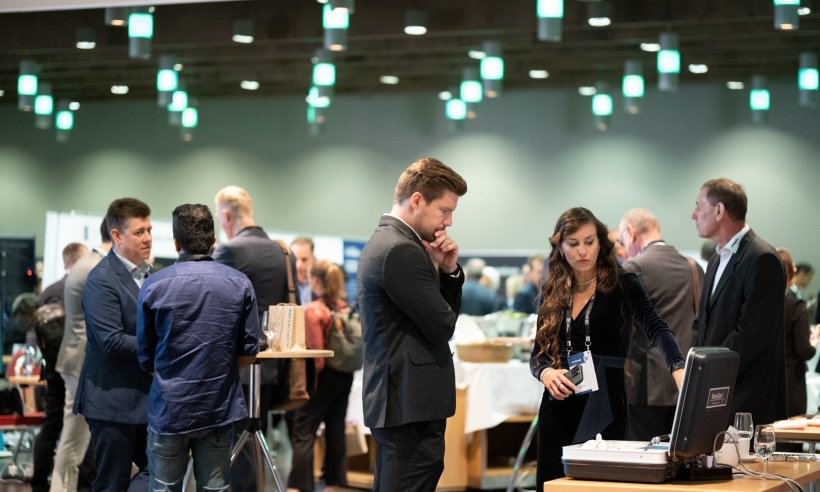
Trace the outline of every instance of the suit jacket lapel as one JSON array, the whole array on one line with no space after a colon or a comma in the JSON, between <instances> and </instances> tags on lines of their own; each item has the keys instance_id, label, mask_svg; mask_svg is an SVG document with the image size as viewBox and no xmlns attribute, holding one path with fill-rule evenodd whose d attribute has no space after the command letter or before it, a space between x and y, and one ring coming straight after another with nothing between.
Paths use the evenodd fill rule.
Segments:
<instances>
[{"instance_id":1,"label":"suit jacket lapel","mask_svg":"<svg viewBox=\"0 0 820 492\"><path fill-rule=\"evenodd\" d=\"M754 238L753 232L750 229L743 237L740 242L737 253L732 255L718 283L718 284L710 298L710 309L727 283L745 254L747 244Z\"/></svg>"},{"instance_id":2,"label":"suit jacket lapel","mask_svg":"<svg viewBox=\"0 0 820 492\"><path fill-rule=\"evenodd\" d=\"M124 284L128 290L133 296L135 300L139 293L139 289L133 277L122 262L116 255L112 249L109 255L112 267L117 274L120 282Z\"/></svg>"},{"instance_id":3,"label":"suit jacket lapel","mask_svg":"<svg viewBox=\"0 0 820 492\"><path fill-rule=\"evenodd\" d=\"M438 270L436 266L433 262L415 231L402 221L391 215L385 213L380 220L380 225L389 226L393 226L403 235L418 245L430 261L430 265L434 274L438 279Z\"/></svg>"}]
</instances>

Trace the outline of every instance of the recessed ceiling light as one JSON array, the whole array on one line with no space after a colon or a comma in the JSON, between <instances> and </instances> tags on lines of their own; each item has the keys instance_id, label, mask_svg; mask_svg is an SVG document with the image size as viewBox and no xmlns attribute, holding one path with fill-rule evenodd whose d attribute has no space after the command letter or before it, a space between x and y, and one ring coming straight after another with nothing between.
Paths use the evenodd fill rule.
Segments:
<instances>
[{"instance_id":1,"label":"recessed ceiling light","mask_svg":"<svg viewBox=\"0 0 820 492\"><path fill-rule=\"evenodd\" d=\"M153 14L155 11L155 7L152 6L148 8L148 12Z\"/></svg>"},{"instance_id":2,"label":"recessed ceiling light","mask_svg":"<svg viewBox=\"0 0 820 492\"><path fill-rule=\"evenodd\" d=\"M123 95L128 93L129 89L127 85L113 85L110 89L113 95L114 94L119 95Z\"/></svg>"},{"instance_id":3,"label":"recessed ceiling light","mask_svg":"<svg viewBox=\"0 0 820 492\"><path fill-rule=\"evenodd\" d=\"M535 79L544 79L548 78L549 74L547 70L539 69L532 69L534 70L529 70L529 77Z\"/></svg>"},{"instance_id":4,"label":"recessed ceiling light","mask_svg":"<svg viewBox=\"0 0 820 492\"><path fill-rule=\"evenodd\" d=\"M744 89L745 85L742 81L727 81L726 85L728 89L735 90L740 90Z\"/></svg>"},{"instance_id":5,"label":"recessed ceiling light","mask_svg":"<svg viewBox=\"0 0 820 492\"><path fill-rule=\"evenodd\" d=\"M77 47L75 48L87 50L93 49L96 47L96 43L93 41L77 41L75 46Z\"/></svg>"},{"instance_id":6,"label":"recessed ceiling light","mask_svg":"<svg viewBox=\"0 0 820 492\"><path fill-rule=\"evenodd\" d=\"M588 20L588 24L593 27L605 27L611 25L611 19L608 17L589 17Z\"/></svg>"},{"instance_id":7,"label":"recessed ceiling light","mask_svg":"<svg viewBox=\"0 0 820 492\"><path fill-rule=\"evenodd\" d=\"M250 80L243 80L240 84L240 88L247 90L258 90L260 85L258 81Z\"/></svg>"},{"instance_id":8,"label":"recessed ceiling light","mask_svg":"<svg viewBox=\"0 0 820 492\"><path fill-rule=\"evenodd\" d=\"M254 41L254 37L249 35L235 34L232 36L232 40L237 43L245 44L249 44L253 42Z\"/></svg>"},{"instance_id":9,"label":"recessed ceiling light","mask_svg":"<svg viewBox=\"0 0 820 492\"><path fill-rule=\"evenodd\" d=\"M173 70L178 72L183 70L183 64L179 63L177 63L173 65Z\"/></svg>"},{"instance_id":10,"label":"recessed ceiling light","mask_svg":"<svg viewBox=\"0 0 820 492\"><path fill-rule=\"evenodd\" d=\"M438 94L438 98L443 101L446 101L451 99L453 94L449 91L442 91Z\"/></svg>"},{"instance_id":11,"label":"recessed ceiling light","mask_svg":"<svg viewBox=\"0 0 820 492\"><path fill-rule=\"evenodd\" d=\"M75 111L79 109L80 107L80 103L76 101L71 101L69 104L69 108L71 111Z\"/></svg>"},{"instance_id":12,"label":"recessed ceiling light","mask_svg":"<svg viewBox=\"0 0 820 492\"><path fill-rule=\"evenodd\" d=\"M0 90L0 97L3 97L4 95L4 90Z\"/></svg>"},{"instance_id":13,"label":"recessed ceiling light","mask_svg":"<svg viewBox=\"0 0 820 492\"><path fill-rule=\"evenodd\" d=\"M696 74L703 74L708 72L708 66L704 64L689 64L688 68L691 73Z\"/></svg>"},{"instance_id":14,"label":"recessed ceiling light","mask_svg":"<svg viewBox=\"0 0 820 492\"><path fill-rule=\"evenodd\" d=\"M426 26L417 25L412 26L407 26L404 28L404 32L409 35L419 36L426 34L427 30Z\"/></svg>"},{"instance_id":15,"label":"recessed ceiling light","mask_svg":"<svg viewBox=\"0 0 820 492\"><path fill-rule=\"evenodd\" d=\"M399 77L394 75L382 75L379 79L380 82L387 85L395 85L399 83Z\"/></svg>"},{"instance_id":16,"label":"recessed ceiling light","mask_svg":"<svg viewBox=\"0 0 820 492\"><path fill-rule=\"evenodd\" d=\"M659 43L651 42L645 42L640 44L641 51L642 50L646 52L658 52L660 49L660 45Z\"/></svg>"},{"instance_id":17,"label":"recessed ceiling light","mask_svg":"<svg viewBox=\"0 0 820 492\"><path fill-rule=\"evenodd\" d=\"M485 58L487 54L483 51L479 50L469 50L468 52L468 56L473 59L480 60Z\"/></svg>"},{"instance_id":18,"label":"recessed ceiling light","mask_svg":"<svg viewBox=\"0 0 820 492\"><path fill-rule=\"evenodd\" d=\"M797 9L797 11L798 15L802 16L809 15L811 12L811 8L807 6L802 6Z\"/></svg>"},{"instance_id":19,"label":"recessed ceiling light","mask_svg":"<svg viewBox=\"0 0 820 492\"><path fill-rule=\"evenodd\" d=\"M597 93L597 89L593 86L580 86L578 89L579 94L580 94L584 96L591 96L596 94Z\"/></svg>"}]
</instances>

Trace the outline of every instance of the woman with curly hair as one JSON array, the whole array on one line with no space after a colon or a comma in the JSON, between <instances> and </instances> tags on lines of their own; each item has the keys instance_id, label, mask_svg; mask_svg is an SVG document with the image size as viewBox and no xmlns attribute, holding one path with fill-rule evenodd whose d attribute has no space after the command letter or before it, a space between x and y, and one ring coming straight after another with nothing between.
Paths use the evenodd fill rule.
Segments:
<instances>
[{"instance_id":1,"label":"woman with curly hair","mask_svg":"<svg viewBox=\"0 0 820 492\"><path fill-rule=\"evenodd\" d=\"M530 362L531 373L546 387L539 412L538 431L538 460L537 479L539 483L564 476L561 460L562 447L592 439L599 433L606 439L625 439L629 416L623 363L628 354L632 325L644 329L667 363L678 386L682 384L684 361L675 338L665 322L661 319L637 276L620 269L613 253L613 243L607 238L607 227L585 208L571 208L560 215L549 241L552 248L542 285L536 339ZM575 395L576 386L569 380L567 356L590 350L595 369L592 374L583 373L584 380L596 378L599 390Z\"/></svg>"}]
</instances>

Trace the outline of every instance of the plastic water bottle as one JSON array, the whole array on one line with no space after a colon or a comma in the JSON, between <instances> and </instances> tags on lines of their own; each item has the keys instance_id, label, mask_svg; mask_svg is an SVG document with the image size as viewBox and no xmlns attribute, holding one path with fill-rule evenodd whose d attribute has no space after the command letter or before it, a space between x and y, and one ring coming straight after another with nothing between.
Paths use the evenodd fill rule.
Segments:
<instances>
[{"instance_id":1,"label":"plastic water bottle","mask_svg":"<svg viewBox=\"0 0 820 492\"><path fill-rule=\"evenodd\" d=\"M24 348L24 358L22 372L24 376L32 376L34 372L34 368L37 363L36 350L33 346L27 344Z\"/></svg>"}]
</instances>

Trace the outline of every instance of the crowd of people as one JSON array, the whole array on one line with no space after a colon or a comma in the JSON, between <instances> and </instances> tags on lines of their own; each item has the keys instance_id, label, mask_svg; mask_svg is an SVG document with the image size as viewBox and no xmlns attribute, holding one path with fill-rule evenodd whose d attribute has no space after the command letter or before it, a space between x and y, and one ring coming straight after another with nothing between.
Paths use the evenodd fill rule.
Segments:
<instances>
[{"instance_id":1,"label":"crowd of people","mask_svg":"<svg viewBox=\"0 0 820 492\"><path fill-rule=\"evenodd\" d=\"M67 274L38 297L23 296L14 303L15 322L4 334L4 353L15 343L39 344L45 360L45 419L35 445L32 491L72 492L92 485L93 491L181 490L190 455L198 490L252 491L257 489L258 447L246 444L231 465L231 449L245 430L267 432L268 420L248 421L249 365L260 364L260 416L273 411L288 363L255 357L265 340L260 323L270 306L288 302L290 293L304 308L306 348L323 350L352 308L360 313L365 352L362 385L364 420L376 443L374 490L434 490L443 469L445 420L455 412L455 374L449 342L459 313L481 315L509 308L538 315L529 369L544 387L538 422L538 483L562 476L561 447L593 438L644 440L669 432L689 347L724 346L741 355L731 410L751 412L758 423L806 413L806 363L816 352L816 300L807 290L815 270L806 263L795 264L786 248L775 248L754 233L746 221L748 199L742 186L728 179L710 179L698 190L692 215L698 235L715 243L705 254L706 270L663 240L657 216L643 207L627 211L612 231L588 209L576 206L561 213L549 238L548 252L528 258L514 295L498 296L499 278L478 258L459 264L459 244L448 234L459 199L468 192L464 178L434 158L422 158L408 166L398 179L390 212L383 214L360 256L357 299L346 299L344 268L315 257L312 239L299 236L284 250L256 224L251 196L237 185L218 190L213 205L181 204L171 214L174 246L179 256L175 264L156 270L150 261L152 242L151 208L139 199L123 198L111 201L100 229L102 243L93 249L72 242L62 251ZM327 491L346 485L345 418L353 376L318 359L309 361L308 377L314 379L308 403L285 414L294 455L288 490L312 492L315 486L314 441L322 423L326 441L322 478ZM215 224L219 224L229 241L216 245ZM577 364L585 367L583 384L570 372ZM593 381L594 391L575 391ZM289 293L288 277L299 284Z\"/></svg>"}]
</instances>

